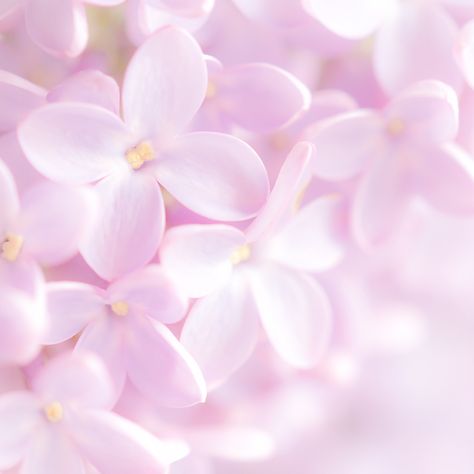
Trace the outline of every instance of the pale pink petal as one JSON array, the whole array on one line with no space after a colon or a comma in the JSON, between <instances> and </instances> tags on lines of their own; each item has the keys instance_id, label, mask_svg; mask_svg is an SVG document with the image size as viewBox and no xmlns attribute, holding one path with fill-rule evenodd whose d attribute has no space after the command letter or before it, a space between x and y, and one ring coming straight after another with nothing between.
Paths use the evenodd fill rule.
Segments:
<instances>
[{"instance_id":1,"label":"pale pink petal","mask_svg":"<svg viewBox=\"0 0 474 474\"><path fill-rule=\"evenodd\" d=\"M464 78L471 88L474 88L474 21L471 21L465 24L459 33L455 46L455 53L457 61L464 75Z\"/></svg>"},{"instance_id":2,"label":"pale pink petal","mask_svg":"<svg viewBox=\"0 0 474 474\"><path fill-rule=\"evenodd\" d=\"M232 0L244 15L248 16L251 20L267 23L272 26L283 27L294 27L299 26L307 20L307 16L300 3L293 0Z\"/></svg>"},{"instance_id":3,"label":"pale pink petal","mask_svg":"<svg viewBox=\"0 0 474 474\"><path fill-rule=\"evenodd\" d=\"M34 395L29 392L23 391L14 391L0 396L0 469L7 469L16 465L26 454L29 442L42 422L39 400Z\"/></svg>"},{"instance_id":4,"label":"pale pink petal","mask_svg":"<svg viewBox=\"0 0 474 474\"><path fill-rule=\"evenodd\" d=\"M266 63L253 63L228 68L219 76L216 84L223 113L229 116L238 125L246 129L256 132L267 132L282 127L298 116L301 112L309 107L311 100L310 91L298 79L281 68Z\"/></svg>"},{"instance_id":5,"label":"pale pink petal","mask_svg":"<svg viewBox=\"0 0 474 474\"><path fill-rule=\"evenodd\" d=\"M293 147L282 166L270 195L265 205L245 232L248 240L253 241L272 234L281 223L288 211L293 209L296 200L309 178L308 173L310 169L311 160L314 159L314 146L308 142L300 142Z\"/></svg>"},{"instance_id":6,"label":"pale pink petal","mask_svg":"<svg viewBox=\"0 0 474 474\"><path fill-rule=\"evenodd\" d=\"M19 203L19 199L14 179L10 171L4 163L0 159L0 232L4 232L8 230L8 226L11 222L18 212L20 207Z\"/></svg>"},{"instance_id":7,"label":"pale pink petal","mask_svg":"<svg viewBox=\"0 0 474 474\"><path fill-rule=\"evenodd\" d=\"M111 77L97 70L83 70L69 77L50 91L47 96L48 102L77 102L94 104L105 108L116 114L120 112L120 90L116 81Z\"/></svg>"},{"instance_id":8,"label":"pale pink petal","mask_svg":"<svg viewBox=\"0 0 474 474\"><path fill-rule=\"evenodd\" d=\"M187 225L172 228L166 233L160 249L160 259L165 269L176 281L184 292L190 297L197 298L210 293L227 282L231 275L233 267L231 260L232 251L245 244L245 236L240 230L226 225Z\"/></svg>"},{"instance_id":9,"label":"pale pink petal","mask_svg":"<svg viewBox=\"0 0 474 474\"><path fill-rule=\"evenodd\" d=\"M453 51L457 30L455 22L443 11L438 6L429 4L419 4L404 3L395 15L389 19L379 32L375 41L373 57L375 74L383 89L389 94L397 92L414 82L426 79L435 79L443 81L457 90L461 88L462 80L461 74L455 62Z\"/></svg>"},{"instance_id":10,"label":"pale pink petal","mask_svg":"<svg viewBox=\"0 0 474 474\"><path fill-rule=\"evenodd\" d=\"M28 453L22 464L20 474L50 474L54 473L81 474L85 474L85 467L82 459L77 449L65 433L45 424L34 435L29 446Z\"/></svg>"},{"instance_id":11,"label":"pale pink petal","mask_svg":"<svg viewBox=\"0 0 474 474\"><path fill-rule=\"evenodd\" d=\"M100 207L97 211L96 217L90 225L90 232L80 247L82 256L95 272L107 280L115 279L148 263L155 254L161 239L164 228L164 206L160 188L155 179L150 175L138 172L132 173L128 172L122 173L116 173L100 181L95 187Z\"/></svg>"},{"instance_id":12,"label":"pale pink petal","mask_svg":"<svg viewBox=\"0 0 474 474\"><path fill-rule=\"evenodd\" d=\"M314 272L329 270L340 262L344 254L344 243L340 234L340 222L342 218L342 200L340 196L334 195L320 198L302 208L268 243L268 247L265 251L270 258L280 263L299 270Z\"/></svg>"},{"instance_id":13,"label":"pale pink petal","mask_svg":"<svg viewBox=\"0 0 474 474\"><path fill-rule=\"evenodd\" d=\"M124 353L124 340L123 327L115 317L111 316L102 317L89 323L82 333L75 347L75 352L93 353L99 357L105 365L109 376L113 385L113 401L115 401L122 393L126 378L126 363Z\"/></svg>"},{"instance_id":14,"label":"pale pink petal","mask_svg":"<svg viewBox=\"0 0 474 474\"><path fill-rule=\"evenodd\" d=\"M3 0L0 5L0 20L4 19L6 17L16 9L20 7L20 0Z\"/></svg>"},{"instance_id":15,"label":"pale pink petal","mask_svg":"<svg viewBox=\"0 0 474 474\"><path fill-rule=\"evenodd\" d=\"M107 290L108 298L111 302L124 301L136 312L140 314L145 314L157 320L167 324L175 323L184 317L188 304L187 298L183 296L181 286L175 285L159 265L149 265L120 279L111 284Z\"/></svg>"},{"instance_id":16,"label":"pale pink petal","mask_svg":"<svg viewBox=\"0 0 474 474\"><path fill-rule=\"evenodd\" d=\"M367 36L375 31L383 22L393 9L395 2L392 0L357 0L357 2L350 0L303 0L303 5L309 13L322 23L325 27L341 36L345 38L356 39Z\"/></svg>"},{"instance_id":17,"label":"pale pink petal","mask_svg":"<svg viewBox=\"0 0 474 474\"><path fill-rule=\"evenodd\" d=\"M375 112L368 110L360 110L339 115L322 121L305 137L314 143L316 147L316 155L313 161L314 172L318 177L332 181L346 180L354 177L362 171L380 151L384 144L382 132L383 124L381 117Z\"/></svg>"},{"instance_id":18,"label":"pale pink petal","mask_svg":"<svg viewBox=\"0 0 474 474\"><path fill-rule=\"evenodd\" d=\"M436 208L449 213L472 214L474 211L474 158L456 144L447 144L439 147L426 150L424 164L417 182L418 186L416 190Z\"/></svg>"},{"instance_id":19,"label":"pale pink petal","mask_svg":"<svg viewBox=\"0 0 474 474\"><path fill-rule=\"evenodd\" d=\"M433 142L443 142L454 139L458 131L459 119L459 113L458 100L455 92L450 86L438 81L428 80L416 83L407 88L392 101L386 111L386 118L390 134L390 124L394 122L401 130L402 138L406 138L415 143L425 144Z\"/></svg>"},{"instance_id":20,"label":"pale pink petal","mask_svg":"<svg viewBox=\"0 0 474 474\"><path fill-rule=\"evenodd\" d=\"M227 285L208 296L197 301L192 308L184 324L181 336L181 341L198 363L209 385L213 385L223 381L246 361L254 349L258 335L258 316L245 276L236 271Z\"/></svg>"},{"instance_id":21,"label":"pale pink petal","mask_svg":"<svg viewBox=\"0 0 474 474\"><path fill-rule=\"evenodd\" d=\"M155 7L167 9L177 15L188 16L199 16L209 12L212 8L214 4L214 0L145 0L146 2Z\"/></svg>"},{"instance_id":22,"label":"pale pink petal","mask_svg":"<svg viewBox=\"0 0 474 474\"><path fill-rule=\"evenodd\" d=\"M19 129L19 135L20 143L27 158L38 171L47 177L55 181L77 184L87 183L101 179L121 167L128 169L128 164L125 159L126 151L133 142L123 122L115 115L104 108L88 104L72 103L58 103L42 107L28 116Z\"/></svg>"},{"instance_id":23,"label":"pale pink petal","mask_svg":"<svg viewBox=\"0 0 474 474\"><path fill-rule=\"evenodd\" d=\"M24 293L4 285L0 290L0 301L2 302L0 306L0 365L15 364L19 364L23 365L29 362L38 354L45 327L44 315L40 305L35 305L35 301L31 299Z\"/></svg>"},{"instance_id":24,"label":"pale pink petal","mask_svg":"<svg viewBox=\"0 0 474 474\"><path fill-rule=\"evenodd\" d=\"M19 122L26 117L28 113L45 103L46 91L32 83L7 71L0 70L0 102L2 106L0 113L0 131L3 132L15 129Z\"/></svg>"},{"instance_id":25,"label":"pale pink petal","mask_svg":"<svg viewBox=\"0 0 474 474\"><path fill-rule=\"evenodd\" d=\"M394 151L393 153L386 153L379 156L373 167L363 178L355 194L352 209L352 214L351 218L354 235L359 244L365 247L370 247L387 241L399 226L411 195L405 173L409 168L404 168L404 160L410 160L409 156L405 156Z\"/></svg>"},{"instance_id":26,"label":"pale pink petal","mask_svg":"<svg viewBox=\"0 0 474 474\"><path fill-rule=\"evenodd\" d=\"M159 136L168 139L186 127L196 113L204 99L207 85L207 71L203 55L199 46L192 36L183 30L172 27L164 27L151 37L139 48L130 62L125 76L123 88L123 109L125 121L137 133L145 137Z\"/></svg>"},{"instance_id":27,"label":"pale pink petal","mask_svg":"<svg viewBox=\"0 0 474 474\"><path fill-rule=\"evenodd\" d=\"M100 408L109 407L112 397L111 382L105 367L101 360L95 354L82 352L74 352L60 355L49 361L35 376L32 381L33 390L40 396L44 403L49 403L57 401L67 405L82 409L91 408Z\"/></svg>"},{"instance_id":28,"label":"pale pink petal","mask_svg":"<svg viewBox=\"0 0 474 474\"><path fill-rule=\"evenodd\" d=\"M22 199L22 209L17 223L19 231L24 238L24 251L35 258L44 265L56 265L65 261L74 256L78 251L79 243L85 234L97 204L91 191L87 189L68 187L48 182L37 185L26 192Z\"/></svg>"},{"instance_id":29,"label":"pale pink petal","mask_svg":"<svg viewBox=\"0 0 474 474\"><path fill-rule=\"evenodd\" d=\"M193 454L177 462L172 464L170 468L170 474L188 474L191 472L194 474L214 474L214 471L211 458L210 458Z\"/></svg>"},{"instance_id":30,"label":"pale pink petal","mask_svg":"<svg viewBox=\"0 0 474 474\"><path fill-rule=\"evenodd\" d=\"M252 275L252 289L262 323L270 341L280 356L288 363L299 368L310 368L315 366L321 358L328 345L332 327L331 308L327 297L324 291L314 279L301 272L291 270L276 264L263 264Z\"/></svg>"},{"instance_id":31,"label":"pale pink petal","mask_svg":"<svg viewBox=\"0 0 474 474\"><path fill-rule=\"evenodd\" d=\"M72 437L82 455L102 474L165 474L167 470L166 462L167 456L163 445L159 440L139 426L124 418L110 412L96 411L87 411L74 418L72 425Z\"/></svg>"},{"instance_id":32,"label":"pale pink petal","mask_svg":"<svg viewBox=\"0 0 474 474\"><path fill-rule=\"evenodd\" d=\"M125 0L84 0L85 2L90 4L104 6L113 6L121 4L125 2Z\"/></svg>"},{"instance_id":33,"label":"pale pink petal","mask_svg":"<svg viewBox=\"0 0 474 474\"><path fill-rule=\"evenodd\" d=\"M89 285L77 282L52 282L47 285L47 317L48 321L47 330L43 340L43 344L56 344L64 341L79 333L88 323L104 314L105 311L103 299L103 295L95 288Z\"/></svg>"},{"instance_id":34,"label":"pale pink petal","mask_svg":"<svg viewBox=\"0 0 474 474\"><path fill-rule=\"evenodd\" d=\"M127 341L126 354L129 378L142 394L156 403L176 407L188 406L205 401L206 396L206 387L202 373L197 364L175 337L163 324L146 317L136 317L131 323L131 332Z\"/></svg>"},{"instance_id":35,"label":"pale pink petal","mask_svg":"<svg viewBox=\"0 0 474 474\"><path fill-rule=\"evenodd\" d=\"M50 53L62 56L72 57L77 56L83 51L86 46L88 38L88 28L86 14L83 5L75 0L26 0L24 9L27 28L30 35L37 44Z\"/></svg>"},{"instance_id":36,"label":"pale pink petal","mask_svg":"<svg viewBox=\"0 0 474 474\"><path fill-rule=\"evenodd\" d=\"M163 159L156 164L156 175L159 182L179 201L194 212L213 219L227 221L245 220L255 215L265 202L268 195L268 177L264 166L256 152L248 145L238 138L225 134L209 132L199 132L184 135L175 140L172 146L165 151Z\"/></svg>"}]
</instances>

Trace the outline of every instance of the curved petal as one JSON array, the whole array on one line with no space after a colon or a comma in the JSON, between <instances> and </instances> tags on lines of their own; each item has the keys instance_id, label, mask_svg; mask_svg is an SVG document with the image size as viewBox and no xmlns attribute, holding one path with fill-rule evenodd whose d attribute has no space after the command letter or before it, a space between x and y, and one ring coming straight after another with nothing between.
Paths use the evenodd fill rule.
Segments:
<instances>
[{"instance_id":1,"label":"curved petal","mask_svg":"<svg viewBox=\"0 0 474 474\"><path fill-rule=\"evenodd\" d=\"M192 36L183 30L173 27L166 27L161 29L146 41L136 52L128 66L123 85L123 109L125 121L136 133L149 138L157 136L167 140L186 127L203 102L207 85L207 70L201 49Z\"/></svg>"},{"instance_id":2,"label":"curved petal","mask_svg":"<svg viewBox=\"0 0 474 474\"><path fill-rule=\"evenodd\" d=\"M317 152L313 163L315 176L332 181L346 180L354 177L362 171L380 151L383 146L383 123L381 117L373 111L367 110L359 110L346 113L321 121L312 131L312 136L306 137L315 144Z\"/></svg>"},{"instance_id":3,"label":"curved petal","mask_svg":"<svg viewBox=\"0 0 474 474\"><path fill-rule=\"evenodd\" d=\"M49 102L75 102L88 103L103 107L118 115L120 108L120 90L116 81L111 77L97 70L83 70L69 77L51 90L46 97Z\"/></svg>"},{"instance_id":4,"label":"curved petal","mask_svg":"<svg viewBox=\"0 0 474 474\"><path fill-rule=\"evenodd\" d=\"M268 177L264 166L256 152L242 140L226 134L207 132L198 132L184 135L176 139L171 147L166 150L162 160L156 164L156 175L159 182L179 201L194 212L213 219L227 221L245 220L255 215L265 202L268 194Z\"/></svg>"},{"instance_id":5,"label":"curved petal","mask_svg":"<svg viewBox=\"0 0 474 474\"><path fill-rule=\"evenodd\" d=\"M284 126L299 115L302 111L308 108L311 102L311 96L307 87L295 77L281 68L266 63L252 63L227 68L223 73L219 75L216 84L223 112L230 117L237 125L254 132L268 132Z\"/></svg>"},{"instance_id":6,"label":"curved petal","mask_svg":"<svg viewBox=\"0 0 474 474\"><path fill-rule=\"evenodd\" d=\"M48 321L47 330L43 340L43 344L57 344L67 340L82 331L87 324L105 313L103 298L97 289L90 285L77 282L52 282L47 285L47 315Z\"/></svg>"},{"instance_id":7,"label":"curved petal","mask_svg":"<svg viewBox=\"0 0 474 474\"><path fill-rule=\"evenodd\" d=\"M342 241L342 236L338 234L341 217L341 197L332 195L317 199L300 210L269 242L267 251L270 258L280 263L299 270L314 272L329 270L342 260L344 252L344 245Z\"/></svg>"},{"instance_id":8,"label":"curved petal","mask_svg":"<svg viewBox=\"0 0 474 474\"><path fill-rule=\"evenodd\" d=\"M182 319L185 315L187 310L188 304L187 298L182 295L181 286L175 285L159 265L149 265L116 281L109 286L107 292L110 302L125 301L136 311L140 314L145 314L157 320L167 324L174 323Z\"/></svg>"},{"instance_id":9,"label":"curved petal","mask_svg":"<svg viewBox=\"0 0 474 474\"><path fill-rule=\"evenodd\" d=\"M25 391L14 391L0 396L0 469L7 469L12 467L19 463L26 454L30 440L35 434L36 430L42 422L40 402L35 395Z\"/></svg>"},{"instance_id":10,"label":"curved petal","mask_svg":"<svg viewBox=\"0 0 474 474\"><path fill-rule=\"evenodd\" d=\"M215 292L197 301L192 308L184 324L180 340L196 360L210 386L223 381L242 365L250 356L256 344L258 335L258 317L254 303L247 285L246 277L237 270L228 284Z\"/></svg>"},{"instance_id":11,"label":"curved petal","mask_svg":"<svg viewBox=\"0 0 474 474\"><path fill-rule=\"evenodd\" d=\"M290 270L282 266L268 264L259 266L259 270L253 273L251 283L254 296L263 326L273 347L285 361L298 368L310 368L316 365L322 356L328 345L330 337L332 325L331 309L326 294L314 279L300 272Z\"/></svg>"},{"instance_id":12,"label":"curved petal","mask_svg":"<svg viewBox=\"0 0 474 474\"><path fill-rule=\"evenodd\" d=\"M76 184L81 184L99 180L121 167L128 170L128 164L124 158L126 152L132 141L124 124L117 116L103 108L89 104L71 103L56 103L41 108L29 115L19 129L19 140L25 154L29 161L41 174L54 181Z\"/></svg>"},{"instance_id":13,"label":"curved petal","mask_svg":"<svg viewBox=\"0 0 474 474\"><path fill-rule=\"evenodd\" d=\"M314 152L314 146L308 142L300 142L293 147L282 166L270 195L265 205L247 229L245 233L249 241L255 241L261 238L271 235L282 222L286 214L291 210L293 210L296 199L310 177L308 175Z\"/></svg>"},{"instance_id":14,"label":"curved petal","mask_svg":"<svg viewBox=\"0 0 474 474\"><path fill-rule=\"evenodd\" d=\"M88 38L88 28L86 14L82 4L74 0L26 0L24 9L27 28L30 35L35 42L49 53L62 56L73 57L77 56L83 51L86 46ZM54 15L50 14L54 11Z\"/></svg>"},{"instance_id":15,"label":"curved petal","mask_svg":"<svg viewBox=\"0 0 474 474\"><path fill-rule=\"evenodd\" d=\"M197 364L168 329L162 324L149 318L143 317L134 318L130 325L131 332L127 341L126 354L129 378L141 393L151 400L157 403L175 407L190 406L204 401L206 397L206 386L201 372Z\"/></svg>"},{"instance_id":16,"label":"curved petal","mask_svg":"<svg viewBox=\"0 0 474 474\"><path fill-rule=\"evenodd\" d=\"M417 191L436 208L444 212L471 215L474 211L474 158L455 144L447 144L442 146L426 150L425 155L424 165L419 177Z\"/></svg>"},{"instance_id":17,"label":"curved petal","mask_svg":"<svg viewBox=\"0 0 474 474\"><path fill-rule=\"evenodd\" d=\"M388 127L392 121L402 127L402 134L412 142L422 144L444 142L454 139L458 132L459 118L459 109L457 95L451 87L439 81L429 80L416 83L407 88L392 101L386 111Z\"/></svg>"},{"instance_id":18,"label":"curved petal","mask_svg":"<svg viewBox=\"0 0 474 474\"><path fill-rule=\"evenodd\" d=\"M375 41L373 57L375 74L380 84L389 96L417 81L427 79L435 79L443 81L458 91L462 84L461 74L455 62L453 50L457 29L455 22L443 11L437 6L430 3L419 5L415 2L402 4L397 14L393 15L380 30Z\"/></svg>"},{"instance_id":19,"label":"curved petal","mask_svg":"<svg viewBox=\"0 0 474 474\"><path fill-rule=\"evenodd\" d=\"M96 216L90 227L90 231L80 246L81 253L86 261L97 274L109 281L120 277L148 263L155 255L163 233L165 216L163 200L159 186L152 176L139 172L115 173L99 182L95 187L98 200L101 204Z\"/></svg>"},{"instance_id":20,"label":"curved petal","mask_svg":"<svg viewBox=\"0 0 474 474\"><path fill-rule=\"evenodd\" d=\"M0 113L0 132L4 132L15 129L19 122L26 117L28 113L45 103L46 91L32 83L7 71L0 70L0 102L2 106Z\"/></svg>"},{"instance_id":21,"label":"curved petal","mask_svg":"<svg viewBox=\"0 0 474 474\"><path fill-rule=\"evenodd\" d=\"M2 20L5 18L15 10L20 7L20 0L5 0L1 3L0 8L0 20Z\"/></svg>"},{"instance_id":22,"label":"curved petal","mask_svg":"<svg viewBox=\"0 0 474 474\"><path fill-rule=\"evenodd\" d=\"M43 402L48 403L56 401L81 409L109 407L112 396L111 382L104 365L98 357L91 353L84 353L74 352L60 355L49 361L34 377L32 381L32 386L35 392L41 397Z\"/></svg>"},{"instance_id":23,"label":"curved petal","mask_svg":"<svg viewBox=\"0 0 474 474\"><path fill-rule=\"evenodd\" d=\"M167 472L166 460L167 458L164 446L159 440L136 424L114 413L101 411L86 411L75 417L73 422L71 432L74 441L82 455L102 474L162 474Z\"/></svg>"},{"instance_id":24,"label":"curved petal","mask_svg":"<svg viewBox=\"0 0 474 474\"><path fill-rule=\"evenodd\" d=\"M214 0L146 0L150 5L167 9L177 15L184 16L199 16L208 13L212 8L214 4Z\"/></svg>"},{"instance_id":25,"label":"curved petal","mask_svg":"<svg viewBox=\"0 0 474 474\"><path fill-rule=\"evenodd\" d=\"M367 36L375 31L383 22L392 10L395 2L392 0L359 0L355 2L351 0L303 0L303 5L309 14L313 16L322 23L325 27L344 38L355 39L361 38Z\"/></svg>"},{"instance_id":26,"label":"curved petal","mask_svg":"<svg viewBox=\"0 0 474 474\"><path fill-rule=\"evenodd\" d=\"M269 24L273 26L289 28L299 26L307 20L307 16L300 3L292 0L233 0L233 2L241 11L241 12L252 20Z\"/></svg>"},{"instance_id":27,"label":"curved petal","mask_svg":"<svg viewBox=\"0 0 474 474\"><path fill-rule=\"evenodd\" d=\"M8 226L19 211L20 206L19 203L19 199L14 179L10 171L4 163L0 159L0 233L7 231Z\"/></svg>"},{"instance_id":28,"label":"curved petal","mask_svg":"<svg viewBox=\"0 0 474 474\"><path fill-rule=\"evenodd\" d=\"M57 473L80 474L85 474L85 467L82 459L76 448L66 434L59 430L45 424L35 434L28 449L28 453L21 467L21 474L46 474Z\"/></svg>"},{"instance_id":29,"label":"curved petal","mask_svg":"<svg viewBox=\"0 0 474 474\"><path fill-rule=\"evenodd\" d=\"M17 224L21 234L25 238L24 251L35 258L41 263L47 265L56 265L65 261L74 256L78 251L79 244L87 230L96 204L93 193L87 189L68 187L49 182L45 182L27 190L22 199L22 210Z\"/></svg>"},{"instance_id":30,"label":"curved petal","mask_svg":"<svg viewBox=\"0 0 474 474\"><path fill-rule=\"evenodd\" d=\"M245 236L240 230L226 225L187 225L172 228L166 233L160 249L160 258L163 266L187 295L194 298L205 296L226 283L231 275L233 266L230 257L235 249L245 244Z\"/></svg>"},{"instance_id":31,"label":"curved petal","mask_svg":"<svg viewBox=\"0 0 474 474\"><path fill-rule=\"evenodd\" d=\"M464 78L471 88L474 88L474 19L464 25L459 34L455 46L455 53L457 61L464 75Z\"/></svg>"}]
</instances>

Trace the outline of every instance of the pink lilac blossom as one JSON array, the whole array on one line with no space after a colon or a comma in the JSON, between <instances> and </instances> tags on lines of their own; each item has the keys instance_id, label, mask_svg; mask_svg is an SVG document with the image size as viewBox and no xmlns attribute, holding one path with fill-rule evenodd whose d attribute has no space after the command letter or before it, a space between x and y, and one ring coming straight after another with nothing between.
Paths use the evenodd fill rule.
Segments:
<instances>
[{"instance_id":1,"label":"pink lilac blossom","mask_svg":"<svg viewBox=\"0 0 474 474\"><path fill-rule=\"evenodd\" d=\"M472 474L473 392L474 176L474 0L0 0L0 474L400 474Z\"/></svg>"}]
</instances>

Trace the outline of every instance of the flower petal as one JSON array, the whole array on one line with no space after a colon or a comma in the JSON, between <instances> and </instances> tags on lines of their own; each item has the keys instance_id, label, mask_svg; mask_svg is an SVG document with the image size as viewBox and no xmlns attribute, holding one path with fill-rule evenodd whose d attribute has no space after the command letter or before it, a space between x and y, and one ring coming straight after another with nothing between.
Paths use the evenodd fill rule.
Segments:
<instances>
[{"instance_id":1,"label":"flower petal","mask_svg":"<svg viewBox=\"0 0 474 474\"><path fill-rule=\"evenodd\" d=\"M186 16L197 16L202 15L210 11L214 4L214 0L145 0L151 5L167 9L177 15Z\"/></svg>"},{"instance_id":2,"label":"flower petal","mask_svg":"<svg viewBox=\"0 0 474 474\"><path fill-rule=\"evenodd\" d=\"M211 294L197 301L192 308L184 324L181 336L181 341L198 363L203 372L207 382L211 386L224 380L233 372L239 368L250 356L256 344L258 335L258 318L252 297L247 285L246 278L240 271L236 271L228 284Z\"/></svg>"},{"instance_id":3,"label":"flower petal","mask_svg":"<svg viewBox=\"0 0 474 474\"><path fill-rule=\"evenodd\" d=\"M24 391L13 391L6 394L0 395L0 469L7 469L18 464L27 452L29 441L42 421L39 401L34 394Z\"/></svg>"},{"instance_id":4,"label":"flower petal","mask_svg":"<svg viewBox=\"0 0 474 474\"><path fill-rule=\"evenodd\" d=\"M105 310L102 296L97 289L92 286L83 283L75 282L52 282L47 285L47 307L48 329L43 339L43 344L57 344L67 340L80 332L88 323L104 314Z\"/></svg>"},{"instance_id":5,"label":"flower petal","mask_svg":"<svg viewBox=\"0 0 474 474\"><path fill-rule=\"evenodd\" d=\"M72 103L56 103L40 108L28 116L19 129L19 135L20 143L27 158L36 169L45 176L55 181L77 184L87 183L101 179L121 167L128 170L128 164L124 158L127 148L131 145L132 141L124 124L117 116L103 108L88 104Z\"/></svg>"},{"instance_id":6,"label":"flower petal","mask_svg":"<svg viewBox=\"0 0 474 474\"><path fill-rule=\"evenodd\" d=\"M254 296L263 326L271 343L282 358L290 364L299 368L311 368L317 364L327 347L332 327L331 308L326 294L315 280L301 272L293 271L280 265L269 264L259 266L258 270L252 274L252 287Z\"/></svg>"},{"instance_id":7,"label":"flower petal","mask_svg":"<svg viewBox=\"0 0 474 474\"><path fill-rule=\"evenodd\" d=\"M169 406L178 407L188 406L205 401L206 396L206 388L203 376L197 364L168 329L163 324L146 317L138 317L133 319L126 352L129 378L142 394L157 403Z\"/></svg>"},{"instance_id":8,"label":"flower petal","mask_svg":"<svg viewBox=\"0 0 474 474\"><path fill-rule=\"evenodd\" d=\"M118 278L148 263L155 255L163 233L165 213L161 191L155 179L150 175L138 172L132 174L128 171L124 173L115 173L99 182L95 187L98 199L101 205L97 212L96 218L91 224L90 231L80 247L81 253L86 261L96 273L105 279L110 280Z\"/></svg>"},{"instance_id":9,"label":"flower petal","mask_svg":"<svg viewBox=\"0 0 474 474\"><path fill-rule=\"evenodd\" d=\"M87 20L84 8L81 3L74 0L26 0L24 9L25 13L25 18L28 32L35 42L49 53L62 56L73 57L77 56L83 51L86 46L88 38L88 29ZM54 11L54 15L50 14Z\"/></svg>"},{"instance_id":10,"label":"flower petal","mask_svg":"<svg viewBox=\"0 0 474 474\"><path fill-rule=\"evenodd\" d=\"M20 7L20 0L5 0L1 3L0 8L0 20L2 20L15 10L15 9Z\"/></svg>"},{"instance_id":11,"label":"flower petal","mask_svg":"<svg viewBox=\"0 0 474 474\"><path fill-rule=\"evenodd\" d=\"M455 53L457 61L464 75L464 78L471 88L474 88L474 21L470 21L464 25L459 33L455 47Z\"/></svg>"},{"instance_id":12,"label":"flower petal","mask_svg":"<svg viewBox=\"0 0 474 474\"><path fill-rule=\"evenodd\" d=\"M207 70L201 49L192 36L183 30L173 27L165 27L149 38L136 52L130 62L125 76L123 88L123 109L125 121L136 133L149 138L156 136L169 139L187 126L203 102L207 85Z\"/></svg>"},{"instance_id":13,"label":"flower petal","mask_svg":"<svg viewBox=\"0 0 474 474\"><path fill-rule=\"evenodd\" d=\"M175 140L172 146L165 151L163 159L156 165L156 175L159 182L179 201L194 212L213 219L227 221L245 220L255 215L265 202L268 194L268 177L264 166L256 152L242 140L226 134L207 132L198 132L184 135Z\"/></svg>"},{"instance_id":14,"label":"flower petal","mask_svg":"<svg viewBox=\"0 0 474 474\"><path fill-rule=\"evenodd\" d=\"M18 212L20 207L18 195L14 179L10 171L4 163L0 159L0 233L7 231L8 226Z\"/></svg>"},{"instance_id":15,"label":"flower petal","mask_svg":"<svg viewBox=\"0 0 474 474\"><path fill-rule=\"evenodd\" d=\"M114 413L101 411L86 411L75 417L72 428L72 437L82 455L103 474L162 474L167 472L166 460L167 458L164 446L159 440L136 424Z\"/></svg>"},{"instance_id":16,"label":"flower petal","mask_svg":"<svg viewBox=\"0 0 474 474\"><path fill-rule=\"evenodd\" d=\"M230 277L233 267L230 257L233 251L240 246L245 244L245 236L240 230L226 225L186 225L172 228L166 234L160 249L160 258L164 267L188 296L195 298L205 296L226 283Z\"/></svg>"},{"instance_id":17,"label":"flower petal","mask_svg":"<svg viewBox=\"0 0 474 474\"><path fill-rule=\"evenodd\" d=\"M370 162L373 157L378 155L383 144L383 123L381 117L373 111L367 110L360 110L346 113L321 121L312 131L312 136L306 137L315 144L317 152L315 159L313 160L314 172L318 177L332 181L346 180L354 177L362 171Z\"/></svg>"}]
</instances>

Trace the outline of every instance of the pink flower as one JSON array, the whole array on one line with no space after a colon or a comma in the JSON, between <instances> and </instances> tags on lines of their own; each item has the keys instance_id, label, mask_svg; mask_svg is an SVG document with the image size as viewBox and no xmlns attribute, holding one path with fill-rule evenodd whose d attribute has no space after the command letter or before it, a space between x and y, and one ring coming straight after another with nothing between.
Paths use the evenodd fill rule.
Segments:
<instances>
[{"instance_id":1,"label":"pink flower","mask_svg":"<svg viewBox=\"0 0 474 474\"><path fill-rule=\"evenodd\" d=\"M335 265L341 259L342 249L336 233L335 211L338 204L337 198L331 197L314 201L291 217L292 207L299 192L307 180L308 167L312 154L312 146L306 142L295 146L285 162L267 204L246 232L224 225L192 225L175 227L167 232L160 253L162 264L191 297L202 297L193 306L185 322L180 340L196 359L210 384L221 381L242 364L250 354L257 340L259 319L276 351L288 362L297 367L312 367L318 360L328 341L331 324L330 306L325 292L307 272L323 271Z\"/></svg>"},{"instance_id":2,"label":"pink flower","mask_svg":"<svg viewBox=\"0 0 474 474\"><path fill-rule=\"evenodd\" d=\"M140 392L157 403L175 406L185 406L204 401L206 393L205 384L198 366L165 325L177 322L185 316L188 301L184 299L157 265L151 265L113 283L105 290L82 283L70 282L55 282L48 285L47 290L49 329L44 340L46 344L56 344L64 341L83 331L76 346L76 350L84 350L96 353L103 359L113 379L117 399L122 391L127 375Z\"/></svg>"},{"instance_id":3,"label":"pink flower","mask_svg":"<svg viewBox=\"0 0 474 474\"><path fill-rule=\"evenodd\" d=\"M55 473L80 474L93 467L103 474L158 474L165 473L171 457L158 439L137 425L110 411L111 387L108 376L98 359L88 354L66 354L51 361L38 372L31 382L31 391L12 391L0 396L0 470L9 469L21 463L21 472L26 474Z\"/></svg>"},{"instance_id":4,"label":"pink flower","mask_svg":"<svg viewBox=\"0 0 474 474\"><path fill-rule=\"evenodd\" d=\"M266 171L257 154L243 141L228 135L206 132L177 135L190 121L204 100L207 83L207 73L203 55L194 39L182 30L170 27L161 30L140 47L128 66L123 87L123 111L125 122L109 111L97 106L75 103L64 103L45 106L30 114L19 130L20 141L27 157L38 170L50 179L70 183L98 182L95 189L102 204L90 238L81 246L81 252L88 264L102 277L110 280L142 266L154 256L163 232L165 216L159 183L169 190L176 199L195 212L217 220L244 220L255 215L268 196L268 181Z\"/></svg>"},{"instance_id":5,"label":"pink flower","mask_svg":"<svg viewBox=\"0 0 474 474\"><path fill-rule=\"evenodd\" d=\"M353 200L351 221L355 237L361 245L371 246L386 240L399 225L412 199L419 195L440 210L453 213L474 213L474 165L472 157L452 142L458 130L458 103L454 91L442 83L435 81L426 81L415 84L400 94L381 112L366 110L351 112L320 122L312 137L319 152L318 159L314 161L314 172L318 177L332 181L342 181L360 177Z\"/></svg>"}]
</instances>

